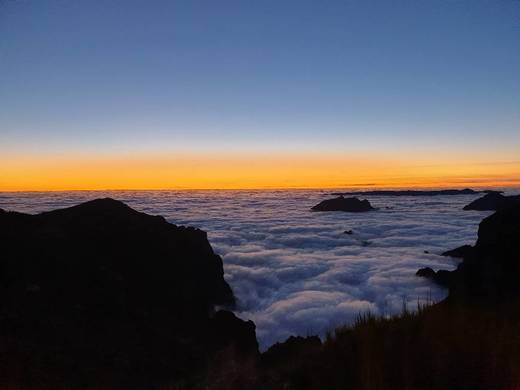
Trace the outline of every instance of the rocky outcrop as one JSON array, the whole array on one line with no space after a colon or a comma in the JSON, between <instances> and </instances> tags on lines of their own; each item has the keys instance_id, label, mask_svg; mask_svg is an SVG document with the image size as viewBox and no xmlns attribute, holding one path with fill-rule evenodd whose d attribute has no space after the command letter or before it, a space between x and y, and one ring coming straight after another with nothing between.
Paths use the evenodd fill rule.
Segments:
<instances>
[{"instance_id":1,"label":"rocky outcrop","mask_svg":"<svg viewBox=\"0 0 520 390\"><path fill-rule=\"evenodd\" d=\"M499 210L492 215L484 219L479 226L478 237L473 254L464 257L463 261L456 271L454 283L450 287L450 294L457 297L490 300L502 300L517 297L520 293L520 285L518 281L520 270L519 254L520 250L520 203L514 206Z\"/></svg>"},{"instance_id":2,"label":"rocky outcrop","mask_svg":"<svg viewBox=\"0 0 520 390\"><path fill-rule=\"evenodd\" d=\"M293 362L298 359L306 358L310 351L318 350L322 345L320 338L316 336L300 337L302 336L291 336L285 341L280 343L276 343L261 355L261 362L264 367L279 367Z\"/></svg>"},{"instance_id":3,"label":"rocky outcrop","mask_svg":"<svg viewBox=\"0 0 520 390\"><path fill-rule=\"evenodd\" d=\"M49 383L58 380L64 383L87 387L100 380L121 385L148 386L157 381L167 383L185 382L200 369L205 367L217 351L223 348L232 347L244 354L258 354L254 323L242 321L229 312L215 312L215 306L233 307L234 301L232 291L224 279L222 259L214 253L203 230L169 224L163 217L137 212L121 202L111 199L99 199L73 207L34 215L0 211L0 240L2 253L0 257L0 348L10 359L0 361L0 375L3 379L19 377Z\"/></svg>"},{"instance_id":4,"label":"rocky outcrop","mask_svg":"<svg viewBox=\"0 0 520 390\"><path fill-rule=\"evenodd\" d=\"M426 278L431 279L436 283L442 286L446 287L450 286L452 276L451 272L443 270L435 271L431 267L426 267L418 270L416 273L417 276Z\"/></svg>"},{"instance_id":5,"label":"rocky outcrop","mask_svg":"<svg viewBox=\"0 0 520 390\"><path fill-rule=\"evenodd\" d=\"M430 196L447 195L451 196L456 195L475 195L481 193L501 193L498 191L489 190L481 191L477 191L470 189L464 189L460 190L456 189L448 189L446 190L384 190L364 191L354 192L334 193L333 195L351 195L374 196Z\"/></svg>"},{"instance_id":6,"label":"rocky outcrop","mask_svg":"<svg viewBox=\"0 0 520 390\"><path fill-rule=\"evenodd\" d=\"M474 248L470 245L464 245L459 247L452 250L446 251L441 254L443 256L458 258L463 258L471 254Z\"/></svg>"},{"instance_id":7,"label":"rocky outcrop","mask_svg":"<svg viewBox=\"0 0 520 390\"><path fill-rule=\"evenodd\" d=\"M350 198L344 198L343 196L339 196L339 197L331 199L325 200L316 205L311 208L312 211L333 211L356 212L364 212L374 210L368 200L360 200L354 197Z\"/></svg>"},{"instance_id":8,"label":"rocky outcrop","mask_svg":"<svg viewBox=\"0 0 520 390\"><path fill-rule=\"evenodd\" d=\"M499 193L489 193L484 196L474 201L467 205L462 209L466 210L489 211L494 211L520 204L520 195L512 196L505 196Z\"/></svg>"},{"instance_id":9,"label":"rocky outcrop","mask_svg":"<svg viewBox=\"0 0 520 390\"><path fill-rule=\"evenodd\" d=\"M416 273L417 276L428 278L434 278L436 274L436 273L433 269L429 267L425 267L418 270Z\"/></svg>"},{"instance_id":10,"label":"rocky outcrop","mask_svg":"<svg viewBox=\"0 0 520 390\"><path fill-rule=\"evenodd\" d=\"M449 301L467 301L479 303L508 301L520 297L520 284L518 280L520 273L520 263L519 259L520 247L520 204L499 210L482 221L479 226L477 243L469 250L465 250L463 261L459 265L455 271L442 271L434 272L428 269L422 269L418 271L418 275L428 277L439 283L449 287Z\"/></svg>"}]
</instances>

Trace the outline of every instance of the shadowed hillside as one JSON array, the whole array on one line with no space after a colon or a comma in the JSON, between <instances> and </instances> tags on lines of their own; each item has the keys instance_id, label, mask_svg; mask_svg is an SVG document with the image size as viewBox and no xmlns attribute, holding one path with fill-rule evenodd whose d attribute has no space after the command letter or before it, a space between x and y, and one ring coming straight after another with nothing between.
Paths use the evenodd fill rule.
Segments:
<instances>
[{"instance_id":1,"label":"shadowed hillside","mask_svg":"<svg viewBox=\"0 0 520 390\"><path fill-rule=\"evenodd\" d=\"M255 356L257 350L254 323L241 321L229 312L214 313L215 305L233 306L234 299L231 289L223 278L222 259L212 251L204 231L172 225L159 216L148 216L112 199L100 199L73 207L35 215L0 211L0 231L2 254L0 261L0 347L1 351L0 376L2 384L14 383L26 387L59 387L64 384L82 386L107 384L113 386L145 386L160 383L189 383L197 372L205 369L218 351L231 348L234 354Z\"/></svg>"}]
</instances>

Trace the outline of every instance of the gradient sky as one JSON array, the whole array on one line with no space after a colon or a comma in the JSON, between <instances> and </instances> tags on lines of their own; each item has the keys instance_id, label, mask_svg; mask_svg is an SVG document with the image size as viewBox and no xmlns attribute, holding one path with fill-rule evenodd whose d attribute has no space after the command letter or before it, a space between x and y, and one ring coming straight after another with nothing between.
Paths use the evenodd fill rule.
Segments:
<instances>
[{"instance_id":1,"label":"gradient sky","mask_svg":"<svg viewBox=\"0 0 520 390\"><path fill-rule=\"evenodd\" d=\"M520 184L520 0L454 0L232 1L0 0L0 190L126 188L219 188L308 186L337 187L366 184L407 185Z\"/></svg>"}]
</instances>

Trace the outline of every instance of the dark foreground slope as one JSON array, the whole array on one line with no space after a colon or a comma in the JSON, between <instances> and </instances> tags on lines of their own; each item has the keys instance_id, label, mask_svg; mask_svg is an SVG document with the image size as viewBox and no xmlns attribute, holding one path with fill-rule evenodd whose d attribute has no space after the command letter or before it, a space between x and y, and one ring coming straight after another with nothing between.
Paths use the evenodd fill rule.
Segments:
<instances>
[{"instance_id":1,"label":"dark foreground slope","mask_svg":"<svg viewBox=\"0 0 520 390\"><path fill-rule=\"evenodd\" d=\"M287 342L276 345L263 354L255 370L240 371L239 380L233 377L225 383L242 383L250 378L247 388L260 389L492 389L515 389L520 388L520 302L519 274L520 266L520 206L500 211L482 221L479 228L478 241L455 272L444 271L448 274L450 293L447 299L437 304L422 306L416 314L405 311L400 315L388 319L363 314L355 325L337 329L322 344L314 338L291 338Z\"/></svg>"},{"instance_id":2,"label":"dark foreground slope","mask_svg":"<svg viewBox=\"0 0 520 390\"><path fill-rule=\"evenodd\" d=\"M257 348L253 323L241 321L229 312L214 313L215 305L233 306L234 299L231 289L224 279L221 258L214 253L203 231L172 225L160 217L140 213L120 202L110 199L100 199L69 208L33 215L0 211L0 385L12 383L27 388L60 387L66 384L75 387L106 384L110 387L145 387L153 384L184 383L201 379L196 376L210 365L214 357L226 350L228 358L255 356Z\"/></svg>"}]
</instances>

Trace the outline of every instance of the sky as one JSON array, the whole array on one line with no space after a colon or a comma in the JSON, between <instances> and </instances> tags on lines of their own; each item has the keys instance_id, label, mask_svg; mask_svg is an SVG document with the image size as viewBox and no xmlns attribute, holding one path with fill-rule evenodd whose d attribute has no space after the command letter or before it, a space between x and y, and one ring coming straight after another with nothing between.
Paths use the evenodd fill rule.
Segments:
<instances>
[{"instance_id":1,"label":"sky","mask_svg":"<svg viewBox=\"0 0 520 390\"><path fill-rule=\"evenodd\" d=\"M0 0L0 190L215 188L512 185L520 183L520 0L450 0L236 1Z\"/></svg>"}]
</instances>

